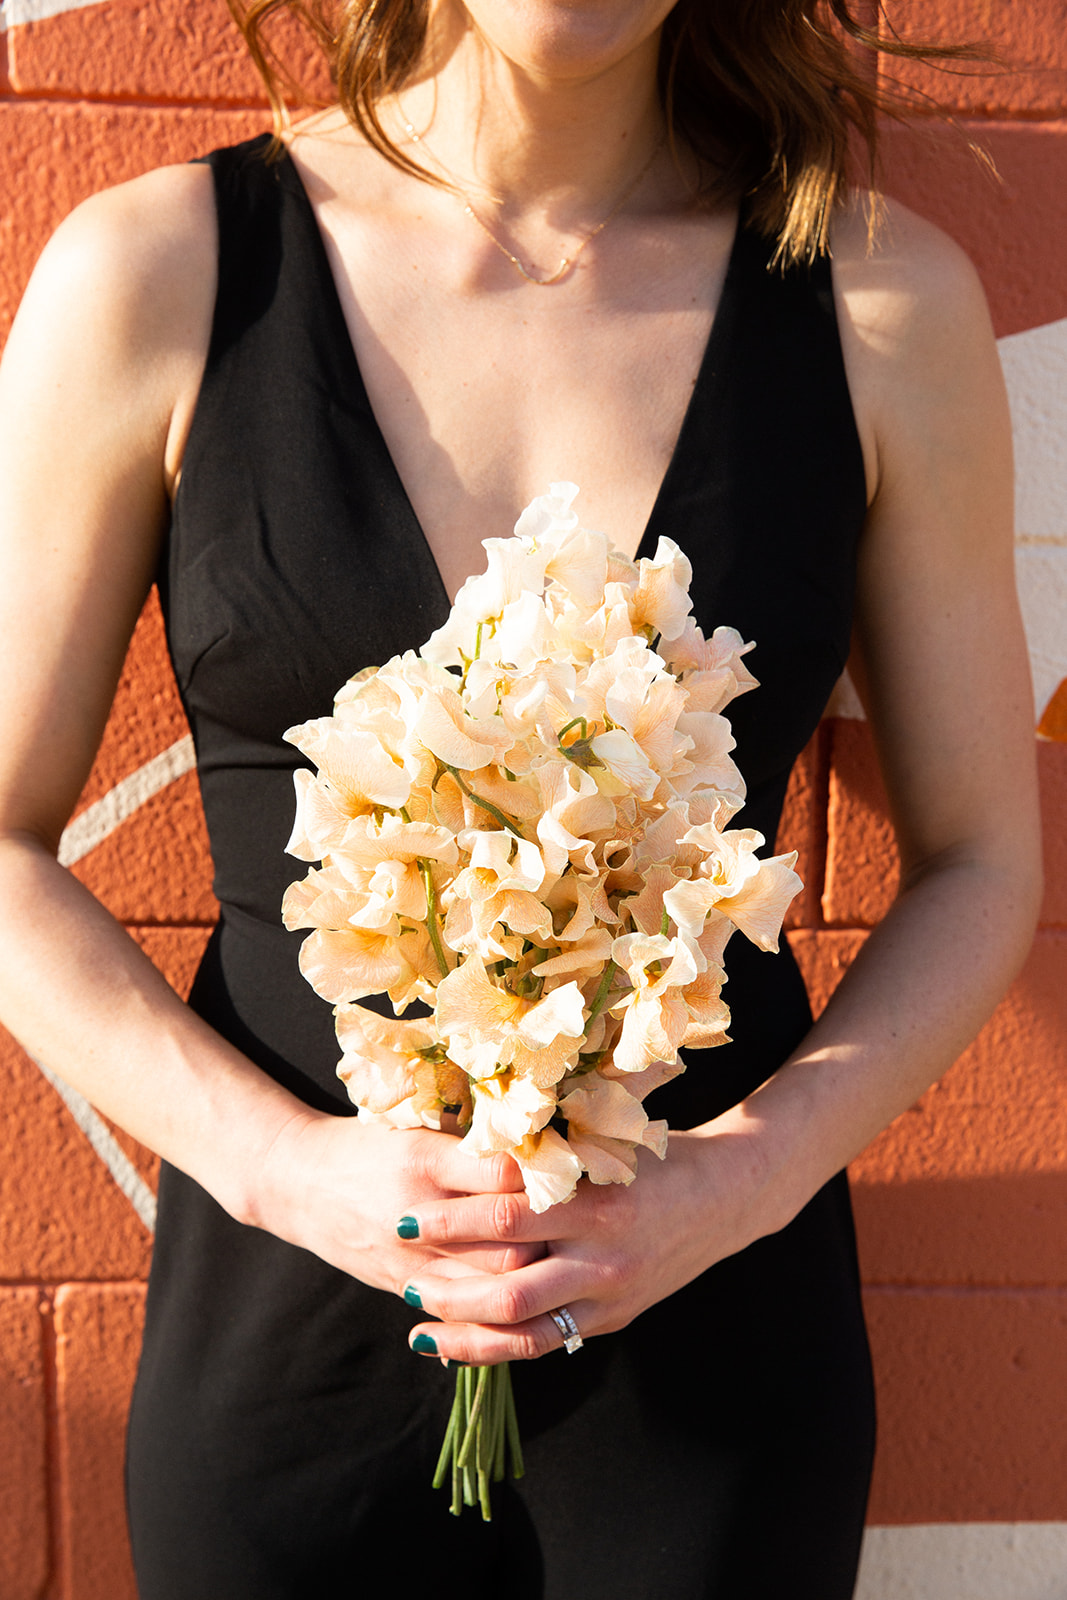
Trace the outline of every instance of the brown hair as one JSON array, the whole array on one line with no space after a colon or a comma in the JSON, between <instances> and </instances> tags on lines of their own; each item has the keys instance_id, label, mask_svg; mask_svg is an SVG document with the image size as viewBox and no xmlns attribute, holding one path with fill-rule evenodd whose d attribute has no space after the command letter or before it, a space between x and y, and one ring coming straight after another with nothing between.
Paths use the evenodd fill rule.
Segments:
<instances>
[{"instance_id":1,"label":"brown hair","mask_svg":"<svg viewBox=\"0 0 1067 1600\"><path fill-rule=\"evenodd\" d=\"M663 26L660 57L660 89L672 145L680 138L697 154L706 174L701 193L709 200L748 198L750 216L767 236L776 239L781 262L810 259L827 249L830 219L851 176L855 140L866 154L866 177L874 187L880 115L901 118L932 103L881 82L875 66L880 54L919 61L976 59L973 46L910 43L857 19L855 0L679 0ZM392 163L428 182L440 182L393 144L380 121L379 105L408 81L423 54L429 10L428 0L227 0L271 97L277 135L287 121L285 94L301 94L265 35L271 20L286 13L308 29L325 53L340 105L353 125Z\"/></svg>"}]
</instances>

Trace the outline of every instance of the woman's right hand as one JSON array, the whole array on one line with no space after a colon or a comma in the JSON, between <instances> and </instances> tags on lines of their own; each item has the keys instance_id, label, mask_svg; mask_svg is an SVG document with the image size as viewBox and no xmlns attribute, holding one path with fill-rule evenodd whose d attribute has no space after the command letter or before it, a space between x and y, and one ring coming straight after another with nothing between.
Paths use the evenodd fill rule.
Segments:
<instances>
[{"instance_id":1,"label":"woman's right hand","mask_svg":"<svg viewBox=\"0 0 1067 1600\"><path fill-rule=\"evenodd\" d=\"M520 1168L506 1155L486 1157L467 1153L460 1138L430 1129L400 1129L302 1108L283 1124L259 1170L245 1220L306 1249L367 1284L401 1296L407 1283L444 1255L462 1271L501 1273L528 1264L545 1252L543 1243L469 1242L430 1246L402 1238L397 1229L402 1218L418 1205L458 1196L522 1192Z\"/></svg>"}]
</instances>

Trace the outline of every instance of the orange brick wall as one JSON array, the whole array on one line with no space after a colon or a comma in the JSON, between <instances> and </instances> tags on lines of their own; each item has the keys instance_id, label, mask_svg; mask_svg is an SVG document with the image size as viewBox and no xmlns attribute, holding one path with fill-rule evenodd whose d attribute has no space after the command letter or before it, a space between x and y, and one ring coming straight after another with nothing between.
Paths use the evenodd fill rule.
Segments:
<instances>
[{"instance_id":1,"label":"orange brick wall","mask_svg":"<svg viewBox=\"0 0 1067 1600\"><path fill-rule=\"evenodd\" d=\"M1067 1082L1067 714L1058 723L1052 709L1040 751L1050 874L1041 932L1024 974L968 1056L855 1165L856 1198L883 1427L872 1515L880 1523L1067 1520ZM8 1039L0 1043L0 1087L8 1113L0 1131L0 1594L7 1600L134 1600L122 1517L122 1437L150 1244L147 1231L53 1088ZM23 24L7 0L11 25L0 40L0 338L43 239L71 206L95 189L258 131L266 119L221 0L101 0ZM1067 318L1067 50L1061 0L1016 0L1011 7L968 0L914 0L897 8L908 30L976 36L993 31L1026 70L948 78L910 73L920 88L955 96L965 126L992 152L1005 181L998 189L971 160L954 134L890 134L888 187L960 238L984 274L999 335L1017 334ZM792 936L817 1004L827 997L893 890L894 850L866 725L844 718L825 721L795 774L784 832L799 849L807 888L792 916ZM209 867L194 778L186 774L149 799L73 868L132 930L179 990L186 990L213 918ZM140 621L99 760L78 808L81 814L185 733L153 603ZM155 1162L120 1135L119 1144L151 1184Z\"/></svg>"}]
</instances>

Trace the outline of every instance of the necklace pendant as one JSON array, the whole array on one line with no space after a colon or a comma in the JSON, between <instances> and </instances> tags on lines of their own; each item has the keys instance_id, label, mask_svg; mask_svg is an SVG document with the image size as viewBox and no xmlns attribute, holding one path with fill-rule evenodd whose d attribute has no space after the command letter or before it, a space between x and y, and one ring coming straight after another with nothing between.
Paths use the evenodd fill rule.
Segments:
<instances>
[{"instance_id":1,"label":"necklace pendant","mask_svg":"<svg viewBox=\"0 0 1067 1600\"><path fill-rule=\"evenodd\" d=\"M563 257L555 272L546 277L537 277L527 270L518 259L509 256L525 280L538 287L551 287L560 281L572 265L571 257Z\"/></svg>"}]
</instances>

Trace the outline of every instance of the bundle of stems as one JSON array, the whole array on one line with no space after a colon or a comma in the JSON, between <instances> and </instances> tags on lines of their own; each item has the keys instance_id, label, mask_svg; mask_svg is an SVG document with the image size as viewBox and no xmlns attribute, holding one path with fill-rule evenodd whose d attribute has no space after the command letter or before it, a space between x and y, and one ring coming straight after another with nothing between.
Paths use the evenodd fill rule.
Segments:
<instances>
[{"instance_id":1,"label":"bundle of stems","mask_svg":"<svg viewBox=\"0 0 1067 1600\"><path fill-rule=\"evenodd\" d=\"M491 1521L490 1483L503 1481L508 1465L513 1479L524 1476L523 1457L508 1362L492 1366L462 1367L457 1371L455 1397L433 1481L434 1488L442 1487L450 1475L452 1495L450 1512L458 1517L465 1506L480 1506L483 1522Z\"/></svg>"}]
</instances>

